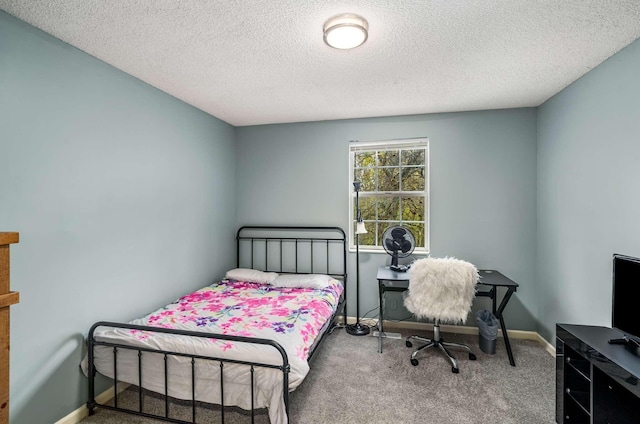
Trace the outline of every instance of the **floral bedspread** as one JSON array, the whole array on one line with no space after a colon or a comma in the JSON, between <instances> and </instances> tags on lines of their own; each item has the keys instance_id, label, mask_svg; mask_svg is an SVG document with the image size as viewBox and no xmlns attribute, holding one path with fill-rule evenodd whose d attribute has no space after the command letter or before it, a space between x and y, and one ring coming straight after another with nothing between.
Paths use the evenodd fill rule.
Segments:
<instances>
[{"instance_id":1,"label":"floral bedspread","mask_svg":"<svg viewBox=\"0 0 640 424\"><path fill-rule=\"evenodd\" d=\"M209 332L240 336L284 340L283 335L295 340L295 355L302 360L306 360L311 346L325 323L334 312L342 292L342 286L336 279L325 289L296 288L279 288L264 284L224 280L218 283L184 296L173 303L131 323L167 328ZM235 349L236 343L224 340L209 339L224 351ZM150 336L145 332L133 331L138 339L144 339ZM287 351L287 343L281 343Z\"/></svg>"}]
</instances>

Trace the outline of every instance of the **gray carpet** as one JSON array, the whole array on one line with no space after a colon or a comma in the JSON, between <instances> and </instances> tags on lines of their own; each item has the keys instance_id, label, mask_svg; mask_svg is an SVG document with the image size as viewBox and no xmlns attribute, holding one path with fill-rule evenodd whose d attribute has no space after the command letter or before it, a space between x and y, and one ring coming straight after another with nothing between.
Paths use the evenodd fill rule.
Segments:
<instances>
[{"instance_id":1,"label":"gray carpet","mask_svg":"<svg viewBox=\"0 0 640 424\"><path fill-rule=\"evenodd\" d=\"M460 374L453 374L446 358L431 348L418 356L420 363L416 368L410 364L409 359L412 349L406 348L404 340L383 339L383 354L377 354L377 340L371 336L352 337L340 329L328 336L312 360L310 372L301 386L291 394L290 421L296 424L331 423L349 424L400 423L442 423L471 424L482 423L519 424L554 423L555 393L555 359L536 341L511 339L517 367L510 367L502 339L498 340L496 355L485 355L477 346L477 336L443 333L444 340L468 343L477 355L477 361L469 361L466 352L452 351L459 362ZM96 414L83 420L83 424L139 423L146 424L164 422L98 408ZM208 423L219 422L219 408L207 405L197 407L197 422ZM251 423L249 414L237 409L225 411L225 424ZM175 417L182 416L190 420L190 405L175 402L170 409ZM145 403L149 409L164 410L163 400L153 394L145 395ZM137 405L137 391L124 391L119 398L119 403ZM268 423L267 411L257 411L256 423ZM427 336L432 334L417 332Z\"/></svg>"}]
</instances>

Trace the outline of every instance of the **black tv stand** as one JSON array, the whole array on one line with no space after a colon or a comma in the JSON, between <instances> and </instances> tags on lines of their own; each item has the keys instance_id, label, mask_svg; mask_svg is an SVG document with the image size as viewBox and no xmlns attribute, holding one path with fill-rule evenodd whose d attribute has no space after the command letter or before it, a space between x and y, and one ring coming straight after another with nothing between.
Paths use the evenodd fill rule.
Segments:
<instances>
[{"instance_id":1,"label":"black tv stand","mask_svg":"<svg viewBox=\"0 0 640 424\"><path fill-rule=\"evenodd\" d=\"M637 406L640 398L640 358L637 353L638 347L634 339L627 337L617 330L607 327L561 324L556 324L556 423L585 423L589 424L608 423L624 424L629 423L640 423L640 410Z\"/></svg>"}]
</instances>

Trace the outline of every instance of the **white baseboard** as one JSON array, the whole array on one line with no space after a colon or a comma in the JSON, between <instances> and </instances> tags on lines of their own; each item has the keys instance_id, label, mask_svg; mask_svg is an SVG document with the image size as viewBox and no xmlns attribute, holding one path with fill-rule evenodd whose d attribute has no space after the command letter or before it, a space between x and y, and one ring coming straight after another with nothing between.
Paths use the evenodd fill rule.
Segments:
<instances>
[{"instance_id":1,"label":"white baseboard","mask_svg":"<svg viewBox=\"0 0 640 424\"><path fill-rule=\"evenodd\" d=\"M517 339L534 340L540 343L549 354L555 357L555 347L551 344L538 333L534 331L516 330L507 330L508 334L511 339ZM392 321L384 320L383 324L385 328L410 329L432 331L433 327L433 323L428 323L412 321ZM440 326L442 332L472 335L478 334L478 328L474 327L458 325L443 325ZM373 323L373 326L377 328L377 324L378 320L373 318L367 318L362 321L371 326L369 323ZM347 317L347 323L356 323L356 317ZM502 332L499 328L497 336L502 337Z\"/></svg>"},{"instance_id":2,"label":"white baseboard","mask_svg":"<svg viewBox=\"0 0 640 424\"><path fill-rule=\"evenodd\" d=\"M86 404L84 404L66 416L56 422L55 424L79 424L82 420L88 416L88 410ZM114 397L114 390L113 386L108 389L102 393L96 396L96 402L102 404L107 402ZM118 383L117 389L117 393L119 393L126 389L130 385L127 383Z\"/></svg>"},{"instance_id":3,"label":"white baseboard","mask_svg":"<svg viewBox=\"0 0 640 424\"><path fill-rule=\"evenodd\" d=\"M541 336L537 333L536 333L538 337L538 342L540 343L544 346L546 351L550 354L555 357L556 355L556 351L555 346L554 346Z\"/></svg>"}]
</instances>

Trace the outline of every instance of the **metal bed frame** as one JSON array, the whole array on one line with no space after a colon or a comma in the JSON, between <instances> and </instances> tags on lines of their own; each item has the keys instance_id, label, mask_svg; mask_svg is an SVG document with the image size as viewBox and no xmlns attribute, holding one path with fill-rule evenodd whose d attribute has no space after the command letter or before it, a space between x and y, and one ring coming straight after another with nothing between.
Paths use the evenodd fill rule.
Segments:
<instances>
[{"instance_id":1,"label":"metal bed frame","mask_svg":"<svg viewBox=\"0 0 640 424\"><path fill-rule=\"evenodd\" d=\"M240 364L250 367L251 401L251 423L255 423L254 392L254 374L256 368L269 368L281 370L283 378L283 399L288 420L289 414L289 377L290 367L287 355L283 347L274 340L163 328L112 322L100 321L92 326L87 336L89 388L87 406L90 415L94 414L97 407L178 423L196 423L196 397L195 393L196 377L195 366L196 360L219 362L221 399L220 410L220 423L225 424L224 388L224 367L226 363ZM346 324L346 293L347 285L346 254L347 250L345 233L340 227L267 226L243 226L237 232L236 238L237 248L236 265L264 271L297 274L323 273L343 281L343 291L339 303L327 326L311 349L308 358L309 362L327 334L332 332L338 326L334 321L339 312L343 311L343 324ZM271 346L279 352L283 362L278 365L183 353L131 346L123 344L96 340L94 333L98 327L109 327L203 338L213 338L237 342ZM169 397L168 360L172 356L190 358L191 366L191 421L170 417ZM164 354L164 417L143 412L142 363L144 353ZM138 410L124 409L118 405L118 385L117 360L119 350L138 351ZM99 404L95 399L96 368L94 362L94 350L96 346L106 346L111 348L113 353L113 404ZM242 254L248 249L249 267L243 263L247 256ZM286 255L285 249L293 250L293 259ZM324 265L322 268L318 264L318 257ZM337 262L337 266L331 266L333 262ZM324 247L321 252L318 246Z\"/></svg>"}]
</instances>

